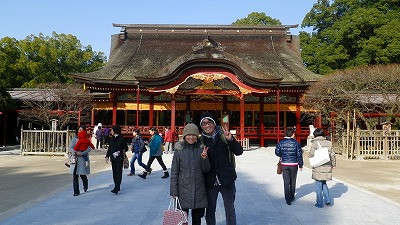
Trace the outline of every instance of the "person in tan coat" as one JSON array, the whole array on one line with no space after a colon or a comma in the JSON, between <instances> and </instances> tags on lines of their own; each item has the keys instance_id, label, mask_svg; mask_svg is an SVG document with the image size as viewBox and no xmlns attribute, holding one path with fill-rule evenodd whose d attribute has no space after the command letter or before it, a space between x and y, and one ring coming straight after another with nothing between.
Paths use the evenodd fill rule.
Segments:
<instances>
[{"instance_id":1,"label":"person in tan coat","mask_svg":"<svg viewBox=\"0 0 400 225\"><path fill-rule=\"evenodd\" d=\"M323 147L327 147L329 151L330 161L322 165L317 167L313 167L312 172L312 177L316 182L316 202L315 207L322 208L325 201L325 205L331 205L331 199L326 181L332 180L332 171L336 166L336 161L335 154L332 149L332 143L324 137L324 131L318 127L313 133L314 137L309 154L309 159L313 157L315 152L318 148L318 143Z\"/></svg>"}]
</instances>

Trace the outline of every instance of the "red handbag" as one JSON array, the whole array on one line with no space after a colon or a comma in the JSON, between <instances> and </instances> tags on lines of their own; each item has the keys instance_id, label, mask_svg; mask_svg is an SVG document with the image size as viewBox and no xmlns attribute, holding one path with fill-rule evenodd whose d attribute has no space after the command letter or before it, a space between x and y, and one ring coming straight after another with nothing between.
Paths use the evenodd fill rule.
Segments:
<instances>
[{"instance_id":1,"label":"red handbag","mask_svg":"<svg viewBox=\"0 0 400 225\"><path fill-rule=\"evenodd\" d=\"M183 211L179 202L179 200L177 197L171 199L168 209L163 212L163 225L188 225L187 214L185 211Z\"/></svg>"}]
</instances>

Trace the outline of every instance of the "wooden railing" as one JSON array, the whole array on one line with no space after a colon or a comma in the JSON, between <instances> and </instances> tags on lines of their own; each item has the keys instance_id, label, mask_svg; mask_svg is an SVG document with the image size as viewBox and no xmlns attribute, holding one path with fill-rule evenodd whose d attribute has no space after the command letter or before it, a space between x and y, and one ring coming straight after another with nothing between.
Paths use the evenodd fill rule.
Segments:
<instances>
[{"instance_id":1,"label":"wooden railing","mask_svg":"<svg viewBox=\"0 0 400 225\"><path fill-rule=\"evenodd\" d=\"M282 138L284 137L285 127L280 127L279 129L276 127L265 127L263 133L261 133L259 127L244 127L244 133L246 138L258 138L263 137L267 139L275 139L278 134L279 133ZM309 128L307 127L301 127L299 132L298 130L297 135L298 136L299 136L305 139L306 139L309 134ZM236 130L236 135L240 137L240 127L234 127L232 128Z\"/></svg>"},{"instance_id":2,"label":"wooden railing","mask_svg":"<svg viewBox=\"0 0 400 225\"><path fill-rule=\"evenodd\" d=\"M343 149L343 154L350 158L357 158L366 159L370 158L385 159L400 159L400 130L385 131L381 130L364 130L357 129L354 135L351 131L348 138L347 133L343 133L342 138L340 142L338 142L339 147Z\"/></svg>"},{"instance_id":3,"label":"wooden railing","mask_svg":"<svg viewBox=\"0 0 400 225\"><path fill-rule=\"evenodd\" d=\"M65 155L68 151L70 144L71 139L75 136L75 132L70 130L64 131L39 130L21 130L21 143L20 147L21 151L21 155Z\"/></svg>"}]
</instances>

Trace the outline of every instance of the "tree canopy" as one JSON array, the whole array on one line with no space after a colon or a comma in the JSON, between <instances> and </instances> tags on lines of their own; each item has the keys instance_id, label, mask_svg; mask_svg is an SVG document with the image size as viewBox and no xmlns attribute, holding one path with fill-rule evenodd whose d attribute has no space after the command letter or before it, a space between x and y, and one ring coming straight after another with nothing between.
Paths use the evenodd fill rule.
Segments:
<instances>
[{"instance_id":1,"label":"tree canopy","mask_svg":"<svg viewBox=\"0 0 400 225\"><path fill-rule=\"evenodd\" d=\"M267 25L281 25L281 23L279 19L275 19L269 16L268 16L263 12L252 12L246 17L241 19L237 19L236 21L231 24L234 25Z\"/></svg>"},{"instance_id":2,"label":"tree canopy","mask_svg":"<svg viewBox=\"0 0 400 225\"><path fill-rule=\"evenodd\" d=\"M56 82L64 83L73 81L69 74L76 73L91 72L99 69L105 64L106 60L104 53L93 51L91 45L83 46L77 38L70 34L58 34L54 31L51 37L45 36L41 33L37 36L31 35L22 40L16 40L15 38L5 37L0 40L0 86L7 88L30 87L34 87L41 83Z\"/></svg>"},{"instance_id":3,"label":"tree canopy","mask_svg":"<svg viewBox=\"0 0 400 225\"><path fill-rule=\"evenodd\" d=\"M313 31L311 33L301 32L300 37L301 41L302 57L307 68L316 73L325 74L332 72L338 69L352 68L357 66L396 63L400 63L400 1L396 0L376 0L372 1L358 0L318 0L309 13L307 13L302 23L302 27L312 27Z\"/></svg>"}]
</instances>

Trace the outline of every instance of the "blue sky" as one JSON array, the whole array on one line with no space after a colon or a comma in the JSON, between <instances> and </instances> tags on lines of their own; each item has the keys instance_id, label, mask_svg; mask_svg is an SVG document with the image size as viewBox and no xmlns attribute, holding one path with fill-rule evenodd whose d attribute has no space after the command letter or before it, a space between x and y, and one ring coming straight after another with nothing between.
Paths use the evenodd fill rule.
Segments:
<instances>
[{"instance_id":1,"label":"blue sky","mask_svg":"<svg viewBox=\"0 0 400 225\"><path fill-rule=\"evenodd\" d=\"M110 46L110 36L119 32L119 28L112 27L112 23L129 24L216 24L225 25L230 24L237 19L245 17L252 12L264 12L269 16L279 19L285 25L301 24L305 14L309 12L317 0L196 0L79 0L0 0L0 38L7 36L22 39L31 34L37 35L41 33L50 36L52 31L75 35L81 42L85 46L90 44L94 51L104 52L108 57ZM297 34L301 28L291 30L293 34Z\"/></svg>"}]
</instances>

